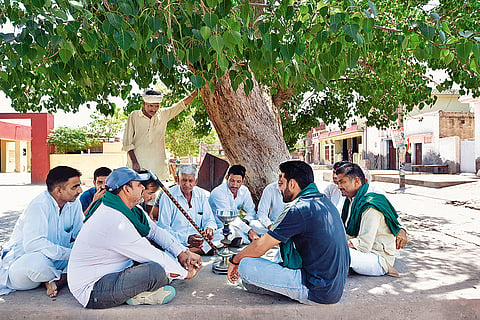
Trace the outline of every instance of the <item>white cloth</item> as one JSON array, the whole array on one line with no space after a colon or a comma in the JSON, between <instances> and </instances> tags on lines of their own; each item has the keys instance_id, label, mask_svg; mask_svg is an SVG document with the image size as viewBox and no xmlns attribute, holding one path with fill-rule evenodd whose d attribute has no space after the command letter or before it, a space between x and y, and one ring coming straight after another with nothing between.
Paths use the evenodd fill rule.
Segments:
<instances>
[{"instance_id":1,"label":"white cloth","mask_svg":"<svg viewBox=\"0 0 480 320\"><path fill-rule=\"evenodd\" d=\"M271 183L265 187L258 205L257 214L257 218L266 229L275 222L282 212L285 206L281 192L278 186L278 182L276 181Z\"/></svg>"},{"instance_id":2,"label":"white cloth","mask_svg":"<svg viewBox=\"0 0 480 320\"><path fill-rule=\"evenodd\" d=\"M78 199L73 202L67 202L63 207L61 211L56 201L47 190L45 191L32 200L17 221L10 239L5 246L0 264L0 294L5 294L13 291L8 280L9 268L15 261L27 253L39 252L54 262L60 260L68 260L73 244L83 224L83 215L81 205ZM57 270L56 277L49 280L58 280L62 270Z\"/></svg>"},{"instance_id":3,"label":"white cloth","mask_svg":"<svg viewBox=\"0 0 480 320\"><path fill-rule=\"evenodd\" d=\"M169 198L166 194L162 194L159 201L159 212L157 225L166 230L176 238L183 245L188 246L188 236L195 234L199 234L196 230ZM217 225L205 193L199 188L195 186L192 191L191 203L192 207L190 208L186 199L181 190L179 185L175 185L168 190L188 214L202 230L210 227L214 232L217 228ZM203 251L208 253L210 246L204 241Z\"/></svg>"},{"instance_id":4,"label":"white cloth","mask_svg":"<svg viewBox=\"0 0 480 320\"><path fill-rule=\"evenodd\" d=\"M350 267L359 274L371 276L380 276L385 275L388 269L384 270L384 266L386 266L385 259L382 257L372 252L362 252L355 249L349 248L350 251L351 261Z\"/></svg>"},{"instance_id":5,"label":"white cloth","mask_svg":"<svg viewBox=\"0 0 480 320\"><path fill-rule=\"evenodd\" d=\"M339 212L341 214L342 211L345 198L346 197L342 196L341 192L338 188L337 184L336 184L332 182L325 188L323 192L327 197L332 202Z\"/></svg>"},{"instance_id":6,"label":"white cloth","mask_svg":"<svg viewBox=\"0 0 480 320\"><path fill-rule=\"evenodd\" d=\"M141 110L135 110L129 115L124 133L123 142L123 150L126 151L134 150L135 155L141 168L151 170L160 180L168 180L169 177L167 163L167 159L165 149L165 135L167 123L170 120L186 108L183 100L170 107L166 108L159 108L156 114L151 118L146 117ZM132 169L132 161L127 154L127 166Z\"/></svg>"},{"instance_id":7,"label":"white cloth","mask_svg":"<svg viewBox=\"0 0 480 320\"><path fill-rule=\"evenodd\" d=\"M93 215L87 220L79 234L73 247L68 267L68 283L70 290L75 297L83 306L87 305L91 292L95 283L104 276L111 273L119 272L133 265L133 260L141 263L150 262L155 262L161 265L167 274L180 274L179 278L183 279L187 276L187 272L175 258L186 248L179 243L166 231L158 227L152 220L148 218L150 231L147 237L142 237L127 217L120 212L110 207L101 204ZM168 252L164 252L154 247L148 240L154 241Z\"/></svg>"},{"instance_id":8,"label":"white cloth","mask_svg":"<svg viewBox=\"0 0 480 320\"><path fill-rule=\"evenodd\" d=\"M223 225L216 215L217 209L226 210L233 210L238 213L242 208L246 213L245 219L250 222L251 220L255 219L256 214L255 211L255 206L252 199L251 194L247 187L243 185L238 189L236 198L234 198L232 193L228 187L226 180L225 182L213 189L208 200L217 223L217 227L222 230ZM247 233L250 229L245 223L242 227L242 231Z\"/></svg>"}]
</instances>

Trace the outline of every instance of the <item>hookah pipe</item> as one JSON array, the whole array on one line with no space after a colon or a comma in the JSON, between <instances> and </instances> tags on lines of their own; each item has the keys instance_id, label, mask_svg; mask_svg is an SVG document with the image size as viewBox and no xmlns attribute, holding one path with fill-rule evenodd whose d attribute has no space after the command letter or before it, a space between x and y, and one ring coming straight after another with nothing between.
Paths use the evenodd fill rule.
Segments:
<instances>
[{"instance_id":1,"label":"hookah pipe","mask_svg":"<svg viewBox=\"0 0 480 320\"><path fill-rule=\"evenodd\" d=\"M210 239L207 238L204 232L195 222L188 214L178 202L172 195L164 185L156 176L154 173L149 170L149 172L153 180L154 179L159 184L161 188L164 192L179 210L184 216L187 220L200 234L207 243L212 249L213 251L217 251L217 249Z\"/></svg>"}]
</instances>

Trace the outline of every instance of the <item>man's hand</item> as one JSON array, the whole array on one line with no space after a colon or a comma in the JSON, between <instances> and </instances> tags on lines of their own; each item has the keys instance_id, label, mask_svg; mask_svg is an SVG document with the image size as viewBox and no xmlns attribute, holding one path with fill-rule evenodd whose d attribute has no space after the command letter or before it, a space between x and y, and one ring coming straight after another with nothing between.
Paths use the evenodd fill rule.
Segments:
<instances>
[{"instance_id":1,"label":"man's hand","mask_svg":"<svg viewBox=\"0 0 480 320\"><path fill-rule=\"evenodd\" d=\"M260 238L253 230L254 229L250 229L248 232L248 235L250 239L252 242Z\"/></svg>"},{"instance_id":2,"label":"man's hand","mask_svg":"<svg viewBox=\"0 0 480 320\"><path fill-rule=\"evenodd\" d=\"M273 225L274 224L270 224L267 228L269 231Z\"/></svg>"},{"instance_id":3,"label":"man's hand","mask_svg":"<svg viewBox=\"0 0 480 320\"><path fill-rule=\"evenodd\" d=\"M348 247L354 249L355 249L354 245L349 241L348 242Z\"/></svg>"},{"instance_id":4,"label":"man's hand","mask_svg":"<svg viewBox=\"0 0 480 320\"><path fill-rule=\"evenodd\" d=\"M180 253L177 257L177 258L179 262L185 269L189 270L193 268L197 269L198 270L203 267L202 266L202 262L201 257L197 254L194 253L189 250Z\"/></svg>"},{"instance_id":5,"label":"man's hand","mask_svg":"<svg viewBox=\"0 0 480 320\"><path fill-rule=\"evenodd\" d=\"M189 236L187 242L190 246L195 247L200 247L202 244L204 240L202 236L198 234L194 234Z\"/></svg>"},{"instance_id":6,"label":"man's hand","mask_svg":"<svg viewBox=\"0 0 480 320\"><path fill-rule=\"evenodd\" d=\"M213 238L214 234L214 233L213 229L209 228L206 228L204 231L205 236L210 240Z\"/></svg>"},{"instance_id":7,"label":"man's hand","mask_svg":"<svg viewBox=\"0 0 480 320\"><path fill-rule=\"evenodd\" d=\"M106 191L106 189L104 188L100 188L102 189L97 190L94 195L93 198L92 202L94 202L99 199L103 197Z\"/></svg>"},{"instance_id":8,"label":"man's hand","mask_svg":"<svg viewBox=\"0 0 480 320\"><path fill-rule=\"evenodd\" d=\"M397 250L402 248L407 244L408 240L406 231L403 229L399 229L401 230L397 233L396 240L396 248Z\"/></svg>"},{"instance_id":9,"label":"man's hand","mask_svg":"<svg viewBox=\"0 0 480 320\"><path fill-rule=\"evenodd\" d=\"M228 280L232 283L235 283L239 278L238 269L238 265L235 265L229 262L228 268L227 275Z\"/></svg>"}]
</instances>

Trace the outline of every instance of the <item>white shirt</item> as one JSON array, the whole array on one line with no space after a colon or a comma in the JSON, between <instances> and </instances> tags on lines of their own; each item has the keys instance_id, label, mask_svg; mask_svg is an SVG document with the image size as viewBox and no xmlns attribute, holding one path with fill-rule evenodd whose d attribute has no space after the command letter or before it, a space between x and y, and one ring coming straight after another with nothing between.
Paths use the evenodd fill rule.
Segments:
<instances>
[{"instance_id":1,"label":"white shirt","mask_svg":"<svg viewBox=\"0 0 480 320\"><path fill-rule=\"evenodd\" d=\"M273 224L277 219L282 212L285 206L281 192L278 186L278 182L276 181L266 186L263 192L260 200L258 206L257 213L257 217L264 227L268 228L268 226Z\"/></svg>"},{"instance_id":2,"label":"white shirt","mask_svg":"<svg viewBox=\"0 0 480 320\"><path fill-rule=\"evenodd\" d=\"M135 110L129 115L124 133L123 142L123 150L126 151L134 150L135 155L139 164L142 169L148 169L154 172L160 180L168 180L167 159L165 149L165 135L167 123L178 114L186 108L183 100L167 108L159 108L155 115L151 119L143 114L142 110ZM127 154L127 166L132 169L132 161Z\"/></svg>"},{"instance_id":3,"label":"white shirt","mask_svg":"<svg viewBox=\"0 0 480 320\"><path fill-rule=\"evenodd\" d=\"M327 197L332 202L339 212L341 214L342 211L345 198L346 197L342 196L341 192L338 188L337 184L336 184L332 182L325 188L323 192Z\"/></svg>"},{"instance_id":4,"label":"white shirt","mask_svg":"<svg viewBox=\"0 0 480 320\"><path fill-rule=\"evenodd\" d=\"M153 261L159 264L164 268L167 275L172 273L180 275L179 279L183 279L187 276L187 272L175 258L186 248L180 244L166 231L158 227L152 220L148 218L150 231L147 237L142 237L127 217L120 212L110 207L101 204L93 215L87 220L79 234L72 250L68 268L68 283L70 290L77 300L85 307L88 303L94 284L105 275L122 271L133 264L133 260L142 263ZM164 252L156 248L148 241L149 239L154 241L168 252Z\"/></svg>"},{"instance_id":5,"label":"white shirt","mask_svg":"<svg viewBox=\"0 0 480 320\"><path fill-rule=\"evenodd\" d=\"M223 228L223 224L218 218L216 214L217 209L226 210L233 210L238 213L242 208L246 213L246 217L244 218L248 221L254 220L256 215L255 210L255 206L252 199L251 194L247 187L243 185L241 185L237 192L237 197L234 199L233 194L230 190L226 181L214 189L213 189L208 200L217 223L217 227L220 229ZM241 231L247 232L250 228L245 225L248 229Z\"/></svg>"},{"instance_id":6,"label":"white shirt","mask_svg":"<svg viewBox=\"0 0 480 320\"><path fill-rule=\"evenodd\" d=\"M159 201L159 213L157 225L166 230L175 237L181 243L186 246L188 245L188 236L195 234L199 234L196 230L169 198L166 194L162 194ZM170 192L182 207L201 229L211 228L215 232L217 225L205 193L199 187L193 186L191 202L192 207L190 209L186 199L181 190L179 185L175 185L169 189Z\"/></svg>"},{"instance_id":7,"label":"white shirt","mask_svg":"<svg viewBox=\"0 0 480 320\"><path fill-rule=\"evenodd\" d=\"M83 224L83 214L81 205L78 199L73 202L67 202L60 211L58 204L48 191L44 191L32 200L17 221L10 239L5 246L4 251L4 257L0 262L0 295L13 291L7 288L8 269L12 263L26 253L33 252L40 252L52 260L68 260L73 244Z\"/></svg>"}]
</instances>

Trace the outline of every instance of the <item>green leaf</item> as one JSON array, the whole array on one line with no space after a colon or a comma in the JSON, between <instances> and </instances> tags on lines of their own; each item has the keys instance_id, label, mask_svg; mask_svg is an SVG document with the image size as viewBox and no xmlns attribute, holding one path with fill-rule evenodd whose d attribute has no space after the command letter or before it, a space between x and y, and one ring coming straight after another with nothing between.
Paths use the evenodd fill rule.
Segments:
<instances>
[{"instance_id":1,"label":"green leaf","mask_svg":"<svg viewBox=\"0 0 480 320\"><path fill-rule=\"evenodd\" d=\"M358 50L356 49L350 49L347 53L347 64L349 68L354 68L358 60L359 56Z\"/></svg>"},{"instance_id":2,"label":"green leaf","mask_svg":"<svg viewBox=\"0 0 480 320\"><path fill-rule=\"evenodd\" d=\"M439 36L442 42L445 43L446 39L446 36L444 32L445 31L439 30Z\"/></svg>"},{"instance_id":3,"label":"green leaf","mask_svg":"<svg viewBox=\"0 0 480 320\"><path fill-rule=\"evenodd\" d=\"M374 18L377 17L378 14L377 9L375 5L372 1L369 0L368 3L370 9Z\"/></svg>"},{"instance_id":4,"label":"green leaf","mask_svg":"<svg viewBox=\"0 0 480 320\"><path fill-rule=\"evenodd\" d=\"M371 33L373 29L374 25L374 20L375 19L369 18L363 20L362 28L364 32L369 33Z\"/></svg>"},{"instance_id":5,"label":"green leaf","mask_svg":"<svg viewBox=\"0 0 480 320\"><path fill-rule=\"evenodd\" d=\"M122 20L121 16L115 14L109 13L107 14L107 18L109 22L115 29L120 30L122 29Z\"/></svg>"},{"instance_id":6,"label":"green leaf","mask_svg":"<svg viewBox=\"0 0 480 320\"><path fill-rule=\"evenodd\" d=\"M472 50L473 46L472 42L468 41L465 41L467 42L457 44L456 47L456 51L458 58L462 63L466 63Z\"/></svg>"},{"instance_id":7,"label":"green leaf","mask_svg":"<svg viewBox=\"0 0 480 320\"><path fill-rule=\"evenodd\" d=\"M219 54L218 57L218 65L224 74L224 72L226 72L229 66L229 63L225 55L223 54Z\"/></svg>"},{"instance_id":8,"label":"green leaf","mask_svg":"<svg viewBox=\"0 0 480 320\"><path fill-rule=\"evenodd\" d=\"M316 39L316 40L320 47L321 46L322 46L324 42L325 42L329 35L328 31L325 31L325 30L317 34Z\"/></svg>"},{"instance_id":9,"label":"green leaf","mask_svg":"<svg viewBox=\"0 0 480 320\"><path fill-rule=\"evenodd\" d=\"M468 38L474 34L473 32L469 30L464 30L466 31L460 31L458 32L460 36L465 37L463 38Z\"/></svg>"},{"instance_id":10,"label":"green leaf","mask_svg":"<svg viewBox=\"0 0 480 320\"><path fill-rule=\"evenodd\" d=\"M188 15L191 16L192 16L193 12L193 1L186 1L185 4L185 9Z\"/></svg>"},{"instance_id":11,"label":"green leaf","mask_svg":"<svg viewBox=\"0 0 480 320\"><path fill-rule=\"evenodd\" d=\"M161 21L159 17L155 16L149 16L147 20L149 29L153 32L157 32L160 29L161 25Z\"/></svg>"},{"instance_id":12,"label":"green leaf","mask_svg":"<svg viewBox=\"0 0 480 320\"><path fill-rule=\"evenodd\" d=\"M163 64L168 68L172 68L174 63L175 59L173 55L174 54L164 54L161 59L162 59Z\"/></svg>"},{"instance_id":13,"label":"green leaf","mask_svg":"<svg viewBox=\"0 0 480 320\"><path fill-rule=\"evenodd\" d=\"M133 15L134 13L134 11L132 7L126 2L120 2L119 6L121 11L126 15Z\"/></svg>"},{"instance_id":14,"label":"green leaf","mask_svg":"<svg viewBox=\"0 0 480 320\"><path fill-rule=\"evenodd\" d=\"M45 0L32 0L32 4L37 8L39 9L43 7L45 3Z\"/></svg>"},{"instance_id":15,"label":"green leaf","mask_svg":"<svg viewBox=\"0 0 480 320\"><path fill-rule=\"evenodd\" d=\"M195 62L199 61L200 55L200 49L198 47L194 47L194 48L189 49L189 61L192 63L197 63Z\"/></svg>"},{"instance_id":16,"label":"green leaf","mask_svg":"<svg viewBox=\"0 0 480 320\"><path fill-rule=\"evenodd\" d=\"M65 21L68 19L67 15L65 11L57 8L53 8L52 11L52 12L57 18L62 19Z\"/></svg>"},{"instance_id":17,"label":"green leaf","mask_svg":"<svg viewBox=\"0 0 480 320\"><path fill-rule=\"evenodd\" d=\"M203 39L207 40L210 36L211 35L211 31L210 27L206 26L202 26L200 30L200 33Z\"/></svg>"},{"instance_id":18,"label":"green leaf","mask_svg":"<svg viewBox=\"0 0 480 320\"><path fill-rule=\"evenodd\" d=\"M205 83L203 77L202 77L198 75L193 75L189 77L192 83L197 89L201 88L204 84Z\"/></svg>"},{"instance_id":19,"label":"green leaf","mask_svg":"<svg viewBox=\"0 0 480 320\"><path fill-rule=\"evenodd\" d=\"M438 13L433 12L429 14L431 15L430 16L435 19L438 20L440 20L440 17Z\"/></svg>"},{"instance_id":20,"label":"green leaf","mask_svg":"<svg viewBox=\"0 0 480 320\"><path fill-rule=\"evenodd\" d=\"M102 30L108 35L112 34L115 30L115 29L108 20L104 20L104 22L102 24Z\"/></svg>"},{"instance_id":21,"label":"green leaf","mask_svg":"<svg viewBox=\"0 0 480 320\"><path fill-rule=\"evenodd\" d=\"M217 12L221 15L219 16L224 17L228 15L229 14L232 7L232 1L230 0L224 0L224 1L220 3L217 7Z\"/></svg>"},{"instance_id":22,"label":"green leaf","mask_svg":"<svg viewBox=\"0 0 480 320\"><path fill-rule=\"evenodd\" d=\"M343 46L342 43L337 41L337 42L332 43L330 47L330 52L331 56L335 58L339 55L341 51Z\"/></svg>"},{"instance_id":23,"label":"green leaf","mask_svg":"<svg viewBox=\"0 0 480 320\"><path fill-rule=\"evenodd\" d=\"M70 0L69 3L71 6L78 10L82 10L83 9L83 5L82 3L78 1Z\"/></svg>"},{"instance_id":24,"label":"green leaf","mask_svg":"<svg viewBox=\"0 0 480 320\"><path fill-rule=\"evenodd\" d=\"M217 2L217 0L207 0L206 2L209 8L214 8L216 6Z\"/></svg>"},{"instance_id":25,"label":"green leaf","mask_svg":"<svg viewBox=\"0 0 480 320\"><path fill-rule=\"evenodd\" d=\"M435 36L435 30L433 27L424 25L421 25L419 28L421 32L422 35L428 40L433 40Z\"/></svg>"},{"instance_id":26,"label":"green leaf","mask_svg":"<svg viewBox=\"0 0 480 320\"><path fill-rule=\"evenodd\" d=\"M354 38L355 39L358 33L359 29L359 25L355 24L351 25L344 25L343 28L346 34L352 38Z\"/></svg>"},{"instance_id":27,"label":"green leaf","mask_svg":"<svg viewBox=\"0 0 480 320\"><path fill-rule=\"evenodd\" d=\"M245 82L244 89L245 94L248 96L250 92L253 88L253 81L251 79L247 78Z\"/></svg>"},{"instance_id":28,"label":"green leaf","mask_svg":"<svg viewBox=\"0 0 480 320\"><path fill-rule=\"evenodd\" d=\"M61 59L64 63L66 63L72 58L73 54L74 53L70 50L65 48L63 48L59 50L59 55Z\"/></svg>"},{"instance_id":29,"label":"green leaf","mask_svg":"<svg viewBox=\"0 0 480 320\"><path fill-rule=\"evenodd\" d=\"M259 24L258 27L261 33L264 34L268 32L269 32L270 27L270 23L267 22L263 22Z\"/></svg>"},{"instance_id":30,"label":"green leaf","mask_svg":"<svg viewBox=\"0 0 480 320\"><path fill-rule=\"evenodd\" d=\"M448 65L453 61L455 56L454 55L451 51L448 51L448 53L444 59L444 63L447 65Z\"/></svg>"},{"instance_id":31,"label":"green leaf","mask_svg":"<svg viewBox=\"0 0 480 320\"><path fill-rule=\"evenodd\" d=\"M324 76L326 80L330 80L333 79L333 78L337 72L337 65L333 64L328 64L330 65L323 66L321 70L322 75Z\"/></svg>"},{"instance_id":32,"label":"green leaf","mask_svg":"<svg viewBox=\"0 0 480 320\"><path fill-rule=\"evenodd\" d=\"M134 41L135 35L133 32L124 30L118 30L120 31L115 31L113 35L115 41L122 50L125 51L129 49L132 45Z\"/></svg>"},{"instance_id":33,"label":"green leaf","mask_svg":"<svg viewBox=\"0 0 480 320\"><path fill-rule=\"evenodd\" d=\"M49 42L49 37L47 35L43 34L39 35L40 36L35 37L36 42L42 47L45 48L48 46Z\"/></svg>"},{"instance_id":34,"label":"green leaf","mask_svg":"<svg viewBox=\"0 0 480 320\"><path fill-rule=\"evenodd\" d=\"M209 38L209 42L210 44L217 53L222 53L223 47L224 49L225 44L221 36L215 35Z\"/></svg>"},{"instance_id":35,"label":"green leaf","mask_svg":"<svg viewBox=\"0 0 480 320\"><path fill-rule=\"evenodd\" d=\"M272 51L278 47L278 39L276 34L268 33L262 36L266 48L270 51Z\"/></svg>"},{"instance_id":36,"label":"green leaf","mask_svg":"<svg viewBox=\"0 0 480 320\"><path fill-rule=\"evenodd\" d=\"M212 29L214 29L216 26L218 22L218 16L215 14L205 14L204 19L204 23Z\"/></svg>"},{"instance_id":37,"label":"green leaf","mask_svg":"<svg viewBox=\"0 0 480 320\"><path fill-rule=\"evenodd\" d=\"M476 59L480 59L480 45L479 43L475 43L474 45L473 43L472 50L473 54Z\"/></svg>"}]
</instances>

